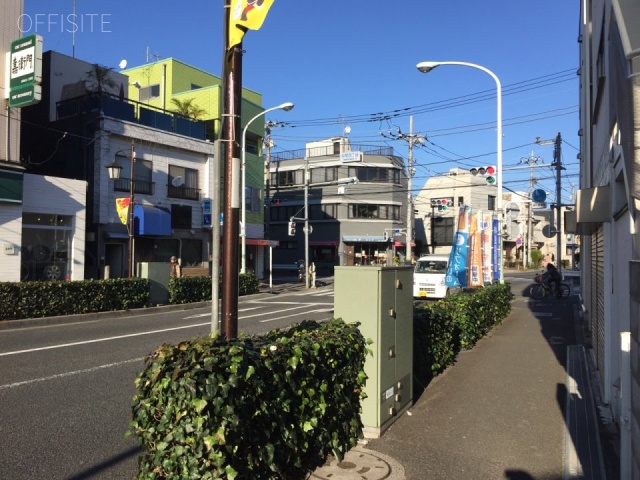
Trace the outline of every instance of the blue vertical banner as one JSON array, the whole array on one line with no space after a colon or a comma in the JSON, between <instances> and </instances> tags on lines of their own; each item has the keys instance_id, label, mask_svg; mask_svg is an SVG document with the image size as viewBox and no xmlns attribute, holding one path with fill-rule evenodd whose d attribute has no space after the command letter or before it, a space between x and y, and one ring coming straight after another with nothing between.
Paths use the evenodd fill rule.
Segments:
<instances>
[{"instance_id":1,"label":"blue vertical banner","mask_svg":"<svg viewBox=\"0 0 640 480\"><path fill-rule=\"evenodd\" d=\"M468 251L469 229L469 218L471 211L470 207L466 206L461 206L459 210L458 219L458 226L454 236L452 248L445 278L445 285L453 287L463 287L467 286L467 269Z\"/></svg>"},{"instance_id":2,"label":"blue vertical banner","mask_svg":"<svg viewBox=\"0 0 640 480\"><path fill-rule=\"evenodd\" d=\"M499 253L500 245L500 223L498 219L493 219L492 228L493 232L492 239L492 256L493 278L495 281L499 281L500 277L500 251Z\"/></svg>"}]
</instances>

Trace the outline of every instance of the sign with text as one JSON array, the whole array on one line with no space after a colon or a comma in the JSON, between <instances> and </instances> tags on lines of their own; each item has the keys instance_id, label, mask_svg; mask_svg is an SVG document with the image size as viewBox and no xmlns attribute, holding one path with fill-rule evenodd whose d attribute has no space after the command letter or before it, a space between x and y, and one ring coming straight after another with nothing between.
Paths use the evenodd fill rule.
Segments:
<instances>
[{"instance_id":1,"label":"sign with text","mask_svg":"<svg viewBox=\"0 0 640 480\"><path fill-rule=\"evenodd\" d=\"M10 49L8 70L9 72L9 107L23 107L38 102L41 98L42 66L42 37L38 35L35 34L12 41Z\"/></svg>"},{"instance_id":2,"label":"sign with text","mask_svg":"<svg viewBox=\"0 0 640 480\"><path fill-rule=\"evenodd\" d=\"M359 151L354 151L356 152L341 152L340 155L340 159L342 163L344 163L361 162L363 158L363 154Z\"/></svg>"}]
</instances>

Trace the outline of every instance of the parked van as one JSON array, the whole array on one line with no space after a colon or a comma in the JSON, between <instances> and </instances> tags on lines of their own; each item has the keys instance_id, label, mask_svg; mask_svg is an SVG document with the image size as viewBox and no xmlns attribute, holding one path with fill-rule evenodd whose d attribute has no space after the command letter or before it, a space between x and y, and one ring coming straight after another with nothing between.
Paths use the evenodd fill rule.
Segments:
<instances>
[{"instance_id":1,"label":"parked van","mask_svg":"<svg viewBox=\"0 0 640 480\"><path fill-rule=\"evenodd\" d=\"M449 292L448 288L445 284L445 278L450 255L423 255L416 261L413 278L413 296L416 298L442 298L447 296Z\"/></svg>"}]
</instances>

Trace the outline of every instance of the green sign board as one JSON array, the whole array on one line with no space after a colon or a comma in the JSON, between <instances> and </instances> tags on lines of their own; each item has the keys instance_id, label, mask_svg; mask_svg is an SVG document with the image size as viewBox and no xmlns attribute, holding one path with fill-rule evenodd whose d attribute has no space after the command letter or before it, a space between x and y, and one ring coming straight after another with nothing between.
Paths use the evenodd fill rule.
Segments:
<instances>
[{"instance_id":1,"label":"green sign board","mask_svg":"<svg viewBox=\"0 0 640 480\"><path fill-rule=\"evenodd\" d=\"M4 202L13 203L22 203L23 193L23 175L21 172L17 172L5 170L0 170L0 203Z\"/></svg>"},{"instance_id":2,"label":"green sign board","mask_svg":"<svg viewBox=\"0 0 640 480\"><path fill-rule=\"evenodd\" d=\"M38 35L35 34L12 41L10 49L9 72L9 85L10 89L9 98L9 107L21 107L35 103L39 101L41 97L41 90L40 86L42 79L42 37Z\"/></svg>"}]
</instances>

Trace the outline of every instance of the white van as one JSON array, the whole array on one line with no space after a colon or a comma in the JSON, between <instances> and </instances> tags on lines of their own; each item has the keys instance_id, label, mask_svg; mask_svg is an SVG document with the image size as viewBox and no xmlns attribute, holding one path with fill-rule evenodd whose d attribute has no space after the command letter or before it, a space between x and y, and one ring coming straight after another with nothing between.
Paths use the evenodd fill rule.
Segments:
<instances>
[{"instance_id":1,"label":"white van","mask_svg":"<svg viewBox=\"0 0 640 480\"><path fill-rule=\"evenodd\" d=\"M423 255L416 261L413 278L413 296L416 298L442 298L447 296L449 292L448 288L445 284L445 278L450 255Z\"/></svg>"}]
</instances>

